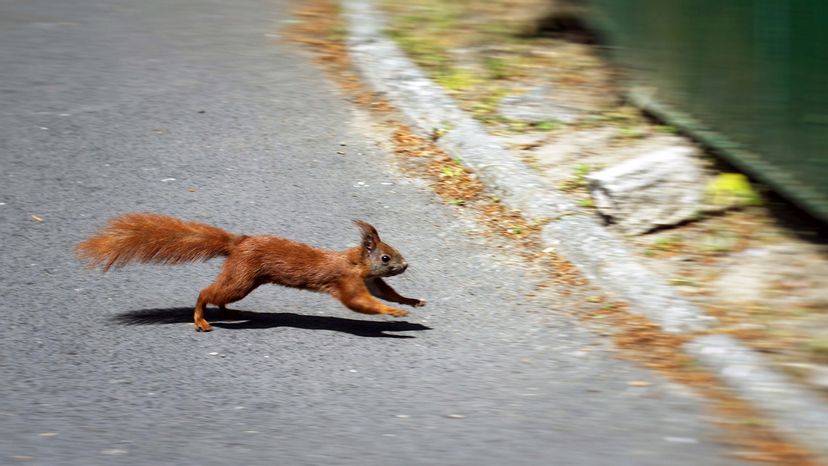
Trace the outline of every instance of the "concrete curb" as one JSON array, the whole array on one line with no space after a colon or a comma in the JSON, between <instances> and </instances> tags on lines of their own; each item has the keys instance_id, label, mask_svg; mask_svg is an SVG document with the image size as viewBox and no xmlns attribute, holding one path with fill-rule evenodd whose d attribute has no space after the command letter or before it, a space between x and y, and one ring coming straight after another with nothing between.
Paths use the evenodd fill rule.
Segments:
<instances>
[{"instance_id":1,"label":"concrete curb","mask_svg":"<svg viewBox=\"0 0 828 466\"><path fill-rule=\"evenodd\" d=\"M542 240L581 269L585 275L612 295L630 303L632 311L644 315L670 333L686 333L703 329L712 321L694 305L675 294L662 278L644 267L619 239L607 231L590 216L580 214L568 198L545 187L538 176L500 147L478 122L459 109L440 87L427 78L383 32L383 19L370 0L341 0L348 27L348 48L356 68L370 85L389 99L421 134L429 134L437 128L444 133L438 142L442 148L474 170L481 180L500 195L504 203L534 219L553 219L542 230ZM688 345L688 350L772 418L780 429L828 459L828 411L816 396L789 382L762 363L758 355L727 336L701 337Z\"/></svg>"},{"instance_id":2,"label":"concrete curb","mask_svg":"<svg viewBox=\"0 0 828 466\"><path fill-rule=\"evenodd\" d=\"M828 462L828 415L822 400L815 394L789 382L786 377L768 368L758 353L743 346L732 338L722 335L709 335L697 338L685 345L685 349L707 367L713 370L744 399L752 401L773 419L776 427L785 434L819 454L824 462Z\"/></svg>"}]
</instances>

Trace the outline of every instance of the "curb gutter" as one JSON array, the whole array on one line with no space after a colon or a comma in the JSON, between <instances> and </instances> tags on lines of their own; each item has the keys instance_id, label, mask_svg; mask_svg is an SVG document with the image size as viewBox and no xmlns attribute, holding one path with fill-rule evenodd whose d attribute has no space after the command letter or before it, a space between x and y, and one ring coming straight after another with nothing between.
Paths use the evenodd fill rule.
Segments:
<instances>
[{"instance_id":1,"label":"curb gutter","mask_svg":"<svg viewBox=\"0 0 828 466\"><path fill-rule=\"evenodd\" d=\"M347 46L354 64L364 80L389 99L421 134L428 134L437 128L442 134L437 143L446 151L474 170L481 181L496 192L507 206L518 209L532 219L552 219L541 231L542 241L578 267L586 277L612 295L629 303L631 311L645 316L669 333L682 334L705 329L714 319L703 314L698 307L678 296L662 278L643 266L621 241L596 222L592 216L580 213L572 201L544 186L539 176L500 147L478 122L459 109L449 96L426 76L383 32L383 19L371 0L341 0L348 28ZM751 401L771 418L782 432L828 460L828 410L816 395L790 382L763 363L759 355L728 336L716 335L696 338L684 348L720 376L745 399Z\"/></svg>"}]
</instances>

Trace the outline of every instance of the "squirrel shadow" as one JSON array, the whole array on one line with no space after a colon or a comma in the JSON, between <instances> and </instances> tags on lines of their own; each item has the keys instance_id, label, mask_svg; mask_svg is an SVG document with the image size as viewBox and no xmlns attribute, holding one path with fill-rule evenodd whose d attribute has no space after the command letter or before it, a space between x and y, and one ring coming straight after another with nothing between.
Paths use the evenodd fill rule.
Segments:
<instances>
[{"instance_id":1,"label":"squirrel shadow","mask_svg":"<svg viewBox=\"0 0 828 466\"><path fill-rule=\"evenodd\" d=\"M369 321L326 316L314 316L291 313L264 313L232 310L232 316L221 315L217 309L207 309L206 317L214 327L229 329L262 329L278 327L287 327L312 330L324 330L337 331L363 337L408 338L415 338L414 336L388 334L384 332L414 331L431 330L431 328L421 324L407 322ZM113 322L123 325L151 325L181 323L193 323L193 307L179 307L177 308L160 308L129 311L110 317Z\"/></svg>"}]
</instances>

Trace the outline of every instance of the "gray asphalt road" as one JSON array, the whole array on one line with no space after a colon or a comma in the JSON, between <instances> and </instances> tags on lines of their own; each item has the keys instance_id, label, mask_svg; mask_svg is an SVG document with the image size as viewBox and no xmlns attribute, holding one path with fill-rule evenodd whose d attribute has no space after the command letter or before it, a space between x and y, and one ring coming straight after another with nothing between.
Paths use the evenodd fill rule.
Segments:
<instances>
[{"instance_id":1,"label":"gray asphalt road","mask_svg":"<svg viewBox=\"0 0 828 466\"><path fill-rule=\"evenodd\" d=\"M547 299L527 300L532 282L519 263L462 233L467 228L422 185L399 174L350 107L305 55L277 35L289 15L288 1L102 0L0 0L0 222L3 310L0 322L0 463L96 465L101 464L554 464L605 465L728 464L696 400L686 391L601 351L580 351L597 339L570 321ZM193 332L190 311L199 290L212 280L220 262L177 267L135 266L109 274L86 271L72 258L71 246L115 213L153 211L209 222L240 233L275 233L329 248L347 247L358 239L350 218L369 219L413 264L409 272L391 281L404 293L431 302L402 321L353 314L326 296L272 287L261 288L237 305L245 320L220 323L210 335ZM629 387L629 380L650 380L650 387Z\"/></svg>"}]
</instances>

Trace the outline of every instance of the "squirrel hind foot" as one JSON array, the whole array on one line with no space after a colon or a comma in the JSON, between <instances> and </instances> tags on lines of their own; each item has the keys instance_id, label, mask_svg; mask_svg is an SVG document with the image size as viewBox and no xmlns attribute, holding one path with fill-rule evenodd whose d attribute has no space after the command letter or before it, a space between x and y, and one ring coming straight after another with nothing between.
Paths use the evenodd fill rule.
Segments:
<instances>
[{"instance_id":1,"label":"squirrel hind foot","mask_svg":"<svg viewBox=\"0 0 828 466\"><path fill-rule=\"evenodd\" d=\"M206 320L203 319L195 321L194 325L196 333L197 332L209 332L213 330L212 326L211 326Z\"/></svg>"}]
</instances>

